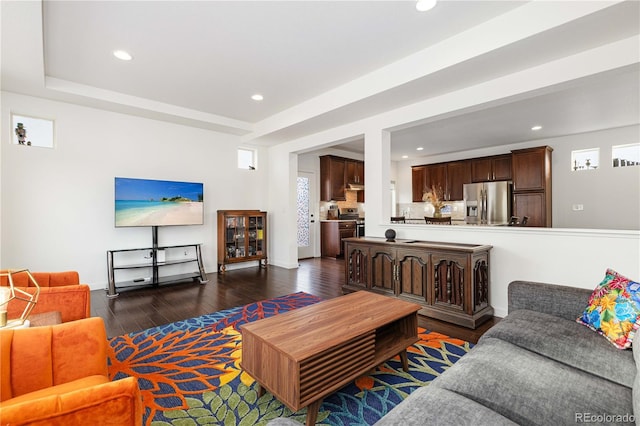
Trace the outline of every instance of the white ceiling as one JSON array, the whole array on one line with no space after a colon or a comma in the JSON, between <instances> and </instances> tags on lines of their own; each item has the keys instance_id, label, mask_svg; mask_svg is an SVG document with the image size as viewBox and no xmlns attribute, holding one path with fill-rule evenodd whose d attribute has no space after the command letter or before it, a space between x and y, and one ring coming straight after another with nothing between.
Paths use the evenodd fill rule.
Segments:
<instances>
[{"instance_id":1,"label":"white ceiling","mask_svg":"<svg viewBox=\"0 0 640 426\"><path fill-rule=\"evenodd\" d=\"M447 93L629 37L639 37L640 2L566 2L480 1L441 1L431 12L416 12L413 1L54 1L2 2L2 90L50 98L242 135L245 141L276 143L290 140ZM639 70L637 64L533 92L519 99L509 99L440 116L436 115L392 129L392 159L405 154L415 157L418 144L426 148L418 155L431 155L639 123ZM110 53L116 49L128 50L135 58L129 62L118 61ZM362 140L346 145L346 149L362 150ZM532 137L531 125L542 124L544 129ZM266 99L257 103L249 97L260 92Z\"/></svg>"}]
</instances>

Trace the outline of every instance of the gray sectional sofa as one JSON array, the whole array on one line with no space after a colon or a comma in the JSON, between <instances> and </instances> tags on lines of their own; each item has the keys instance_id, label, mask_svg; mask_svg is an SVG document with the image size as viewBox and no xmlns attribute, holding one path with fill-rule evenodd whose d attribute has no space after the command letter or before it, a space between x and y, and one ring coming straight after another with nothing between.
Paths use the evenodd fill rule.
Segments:
<instances>
[{"instance_id":1,"label":"gray sectional sofa","mask_svg":"<svg viewBox=\"0 0 640 426\"><path fill-rule=\"evenodd\" d=\"M401 425L514 425L564 425L580 423L625 424L634 423L634 409L640 405L640 378L636 381L636 362L640 362L640 353L634 357L633 351L617 349L603 337L576 321L585 308L592 291L550 284L516 281L509 284L509 314L482 336L477 345L466 355L428 386L417 390L380 420L378 426Z\"/></svg>"},{"instance_id":2,"label":"gray sectional sofa","mask_svg":"<svg viewBox=\"0 0 640 426\"><path fill-rule=\"evenodd\" d=\"M576 321L586 307L591 291L558 285L520 281L515 281L509 284L509 314L485 334L471 351L429 385L417 390L376 423L377 426L404 425L562 425L581 423L610 424L628 424L634 422L634 408L640 408L640 377L636 378L636 365L640 360L640 351L626 350L617 349L604 338ZM291 425L286 419L279 419L270 424L277 425Z\"/></svg>"}]
</instances>

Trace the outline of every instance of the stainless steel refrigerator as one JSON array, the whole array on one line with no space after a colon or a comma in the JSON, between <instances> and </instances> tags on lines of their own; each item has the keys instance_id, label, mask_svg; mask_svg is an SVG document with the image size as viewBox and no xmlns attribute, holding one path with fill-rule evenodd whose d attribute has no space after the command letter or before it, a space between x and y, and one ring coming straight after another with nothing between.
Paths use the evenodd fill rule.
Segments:
<instances>
[{"instance_id":1,"label":"stainless steel refrigerator","mask_svg":"<svg viewBox=\"0 0 640 426\"><path fill-rule=\"evenodd\" d=\"M508 225L511 217L512 181L498 181L496 182L490 182L467 184L463 185L463 195L465 206L466 223L471 224L502 225Z\"/></svg>"}]
</instances>

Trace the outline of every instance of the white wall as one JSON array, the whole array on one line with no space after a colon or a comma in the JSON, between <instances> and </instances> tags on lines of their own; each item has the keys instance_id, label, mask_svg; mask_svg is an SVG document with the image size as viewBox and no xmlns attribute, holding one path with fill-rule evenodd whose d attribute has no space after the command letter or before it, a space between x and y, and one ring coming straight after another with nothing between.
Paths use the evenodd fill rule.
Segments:
<instances>
[{"instance_id":1,"label":"white wall","mask_svg":"<svg viewBox=\"0 0 640 426\"><path fill-rule=\"evenodd\" d=\"M513 149L546 145L553 147L552 160L552 211L554 228L624 229L640 230L640 167L612 168L611 146L640 142L640 126L637 125L600 131L525 142L501 147L482 149L450 155L427 157L417 160L409 160L397 163L398 174L396 180L399 193L399 203L411 203L411 165L427 164L506 153ZM571 151L588 148L600 148L600 166L595 170L575 172L570 170L571 160ZM584 211L572 211L572 204L583 204Z\"/></svg>"},{"instance_id":2,"label":"white wall","mask_svg":"<svg viewBox=\"0 0 640 426\"><path fill-rule=\"evenodd\" d=\"M490 253L490 303L493 307L496 315L502 317L507 314L507 291L508 283L514 280L525 280L552 283L590 289L594 289L603 278L607 268L612 268L634 280L640 279L640 232L580 230L540 228L477 227L426 225L381 224L377 226L367 226L367 234L381 237L386 229L393 228L397 233L397 238L406 238L423 240L492 245Z\"/></svg>"},{"instance_id":3,"label":"white wall","mask_svg":"<svg viewBox=\"0 0 640 426\"><path fill-rule=\"evenodd\" d=\"M82 281L97 289L105 287L107 281L106 250L151 246L151 228L114 228L114 176L204 182L205 222L202 226L167 227L159 229L159 245L202 243L206 272L215 272L217 267L216 224L216 209L266 209L268 196L267 185L268 166L266 149L258 149L258 169L254 171L237 169L236 147L241 144L238 137L205 130L10 93L2 92L1 205L1 250L0 268L28 268L34 271L78 270ZM55 149L12 145L10 116L12 112L55 120Z\"/></svg>"}]
</instances>

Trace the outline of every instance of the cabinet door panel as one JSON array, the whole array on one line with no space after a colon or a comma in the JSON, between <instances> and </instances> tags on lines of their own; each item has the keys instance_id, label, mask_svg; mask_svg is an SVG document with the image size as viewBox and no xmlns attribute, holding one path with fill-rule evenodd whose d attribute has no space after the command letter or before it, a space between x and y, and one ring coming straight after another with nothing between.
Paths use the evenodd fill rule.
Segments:
<instances>
[{"instance_id":1,"label":"cabinet door panel","mask_svg":"<svg viewBox=\"0 0 640 426\"><path fill-rule=\"evenodd\" d=\"M491 158L477 158L472 160L471 159L472 181L475 182L483 182L491 180L492 170Z\"/></svg>"},{"instance_id":2,"label":"cabinet door panel","mask_svg":"<svg viewBox=\"0 0 640 426\"><path fill-rule=\"evenodd\" d=\"M446 186L447 168L446 164L435 164L426 166L425 183L425 187L426 191L430 190L434 187L440 190L444 193L446 190Z\"/></svg>"},{"instance_id":3,"label":"cabinet door panel","mask_svg":"<svg viewBox=\"0 0 640 426\"><path fill-rule=\"evenodd\" d=\"M395 279L394 274L394 254L388 251L373 249L371 249L371 278L370 287L371 289L390 293L394 293L394 283Z\"/></svg>"},{"instance_id":4,"label":"cabinet door panel","mask_svg":"<svg viewBox=\"0 0 640 426\"><path fill-rule=\"evenodd\" d=\"M449 308L465 310L465 297L466 299L465 291L466 257L453 255L438 254L432 256L433 282L433 296L434 304Z\"/></svg>"},{"instance_id":5,"label":"cabinet door panel","mask_svg":"<svg viewBox=\"0 0 640 426\"><path fill-rule=\"evenodd\" d=\"M427 290L428 276L428 254L424 253L409 251L399 251L397 255L398 278L399 282L398 285L399 295L406 296L419 299L422 302L430 303Z\"/></svg>"},{"instance_id":6,"label":"cabinet door panel","mask_svg":"<svg viewBox=\"0 0 640 426\"><path fill-rule=\"evenodd\" d=\"M492 162L492 168L493 180L511 180L512 176L512 159L510 154L508 155L496 156Z\"/></svg>"},{"instance_id":7,"label":"cabinet door panel","mask_svg":"<svg viewBox=\"0 0 640 426\"><path fill-rule=\"evenodd\" d=\"M368 269L369 255L369 248L358 245L352 245L347 243L345 248L346 268L346 285L360 287L363 289L368 289L369 287L368 279L369 275Z\"/></svg>"},{"instance_id":8,"label":"cabinet door panel","mask_svg":"<svg viewBox=\"0 0 640 426\"><path fill-rule=\"evenodd\" d=\"M517 171L513 177L514 191L535 190L545 190L545 167L544 150L518 153L513 155L513 169Z\"/></svg>"},{"instance_id":9,"label":"cabinet door panel","mask_svg":"<svg viewBox=\"0 0 640 426\"><path fill-rule=\"evenodd\" d=\"M321 201L346 201L345 186L345 171L346 165L344 159L338 157L328 156L320 156L320 178L321 182L320 191L320 197Z\"/></svg>"},{"instance_id":10,"label":"cabinet door panel","mask_svg":"<svg viewBox=\"0 0 640 426\"><path fill-rule=\"evenodd\" d=\"M422 202L422 198L425 191L426 193L425 180L425 166L421 166L417 167L412 167L412 202Z\"/></svg>"},{"instance_id":11,"label":"cabinet door panel","mask_svg":"<svg viewBox=\"0 0 640 426\"><path fill-rule=\"evenodd\" d=\"M546 219L545 193L541 192L535 192L533 193L520 193L514 194L513 215L518 217L522 221L523 217L527 215L528 219L527 226L542 227L547 226Z\"/></svg>"},{"instance_id":12,"label":"cabinet door panel","mask_svg":"<svg viewBox=\"0 0 640 426\"><path fill-rule=\"evenodd\" d=\"M463 185L466 184L471 183L471 163L467 161L455 161L447 164L447 178L446 199L450 201L463 201Z\"/></svg>"}]
</instances>

